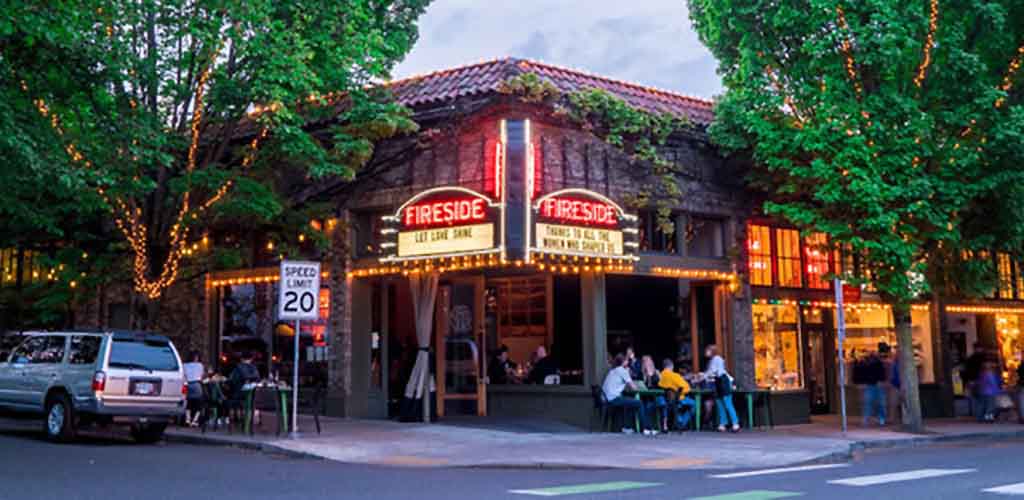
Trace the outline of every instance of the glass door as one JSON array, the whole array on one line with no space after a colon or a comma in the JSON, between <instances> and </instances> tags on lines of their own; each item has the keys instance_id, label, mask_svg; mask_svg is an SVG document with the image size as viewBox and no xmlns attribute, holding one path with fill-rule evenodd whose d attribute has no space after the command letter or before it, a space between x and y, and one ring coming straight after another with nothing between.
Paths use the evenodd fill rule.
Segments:
<instances>
[{"instance_id":1,"label":"glass door","mask_svg":"<svg viewBox=\"0 0 1024 500\"><path fill-rule=\"evenodd\" d=\"M809 356L808 387L810 394L811 414L825 414L830 412L830 399L828 365L825 358L828 351L825 345L825 335L820 329L810 329L806 330L807 338L807 351Z\"/></svg>"},{"instance_id":2,"label":"glass door","mask_svg":"<svg viewBox=\"0 0 1024 500\"><path fill-rule=\"evenodd\" d=\"M439 416L452 415L477 415L482 416L486 414L486 395L483 368L485 352L483 340L484 336L484 281L482 276L450 278L441 283L438 290L435 323L437 390L437 412Z\"/></svg>"}]
</instances>

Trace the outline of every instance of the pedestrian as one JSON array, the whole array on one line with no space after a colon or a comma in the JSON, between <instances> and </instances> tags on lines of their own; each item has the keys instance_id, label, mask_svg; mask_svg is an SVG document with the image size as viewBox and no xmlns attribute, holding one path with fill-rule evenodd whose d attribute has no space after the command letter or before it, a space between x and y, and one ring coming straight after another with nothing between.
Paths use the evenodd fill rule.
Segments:
<instances>
[{"instance_id":1,"label":"pedestrian","mask_svg":"<svg viewBox=\"0 0 1024 500\"><path fill-rule=\"evenodd\" d=\"M738 418L733 401L733 377L727 373L724 359L718 354L716 345L712 344L705 349L705 355L709 360L708 367L704 374L706 379L714 380L714 394L716 412L718 416L718 432L725 432L727 425L731 423L731 432L739 432L740 428Z\"/></svg>"},{"instance_id":2,"label":"pedestrian","mask_svg":"<svg viewBox=\"0 0 1024 500\"><path fill-rule=\"evenodd\" d=\"M202 382L205 373L205 369L198 351L192 350L188 357L188 362L184 363L182 367L187 386L187 402L185 418L185 425L196 427L200 424L200 419L204 403L204 393Z\"/></svg>"},{"instance_id":3,"label":"pedestrian","mask_svg":"<svg viewBox=\"0 0 1024 500\"><path fill-rule=\"evenodd\" d=\"M630 420L631 413L636 416L645 435L650 434L656 434L656 432L649 429L646 412L640 400L623 395L627 388L633 391L637 391L637 386L633 381L628 369L628 358L622 354L617 354L613 361L614 367L607 374L602 385L602 392L609 408L622 408L624 412L623 433L633 432L627 425Z\"/></svg>"},{"instance_id":4,"label":"pedestrian","mask_svg":"<svg viewBox=\"0 0 1024 500\"><path fill-rule=\"evenodd\" d=\"M987 362L983 364L976 386L980 404L980 410L978 416L979 422L995 422L996 406L996 396L1001 393L1000 381L992 362Z\"/></svg>"},{"instance_id":5,"label":"pedestrian","mask_svg":"<svg viewBox=\"0 0 1024 500\"><path fill-rule=\"evenodd\" d=\"M1017 366L1017 392L1016 396L1018 419L1018 423L1024 424L1024 351L1022 351L1020 355L1022 359L1021 363Z\"/></svg>"},{"instance_id":6,"label":"pedestrian","mask_svg":"<svg viewBox=\"0 0 1024 500\"><path fill-rule=\"evenodd\" d=\"M980 343L973 344L973 353L966 359L963 377L963 381L965 385L971 401L972 414L981 421L984 417L983 410L983 402L978 392L978 380L987 356L984 346Z\"/></svg>"},{"instance_id":7,"label":"pedestrian","mask_svg":"<svg viewBox=\"0 0 1024 500\"><path fill-rule=\"evenodd\" d=\"M878 353L888 352L889 346L883 342L878 344L878 351L872 352L862 361L861 374L861 379L863 386L863 399L864 403L863 418L863 426L869 426L872 416L877 416L879 425L884 427L887 415L887 395L883 384L886 380L885 365Z\"/></svg>"}]
</instances>

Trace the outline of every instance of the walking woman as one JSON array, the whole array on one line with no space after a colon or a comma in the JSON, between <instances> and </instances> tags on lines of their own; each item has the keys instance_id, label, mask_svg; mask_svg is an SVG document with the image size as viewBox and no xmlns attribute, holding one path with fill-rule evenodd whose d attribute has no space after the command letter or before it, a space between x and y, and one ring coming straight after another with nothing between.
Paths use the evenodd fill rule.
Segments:
<instances>
[{"instance_id":1,"label":"walking woman","mask_svg":"<svg viewBox=\"0 0 1024 500\"><path fill-rule=\"evenodd\" d=\"M200 420L204 403L204 393L202 383L204 375L204 367L201 361L201 357L199 351L192 351L189 355L188 362L184 363L182 368L186 379L187 387L187 394L186 425L196 427L200 425Z\"/></svg>"},{"instance_id":2,"label":"walking woman","mask_svg":"<svg viewBox=\"0 0 1024 500\"><path fill-rule=\"evenodd\" d=\"M708 367L703 376L714 381L715 393L715 404L718 417L718 432L725 432L727 427L731 423L731 431L737 433L740 429L738 417L733 403L732 392L733 379L726 369L724 359L718 354L716 345L712 344L706 347L705 355L709 360Z\"/></svg>"}]
</instances>

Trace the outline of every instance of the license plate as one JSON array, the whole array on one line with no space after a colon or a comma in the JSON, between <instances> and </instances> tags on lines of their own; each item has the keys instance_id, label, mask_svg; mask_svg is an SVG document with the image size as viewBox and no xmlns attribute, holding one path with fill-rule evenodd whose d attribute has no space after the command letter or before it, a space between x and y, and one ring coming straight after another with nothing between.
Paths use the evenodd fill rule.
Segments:
<instances>
[{"instance_id":1,"label":"license plate","mask_svg":"<svg viewBox=\"0 0 1024 500\"><path fill-rule=\"evenodd\" d=\"M135 385L135 395L153 395L155 392L155 388L154 384L147 382L137 382Z\"/></svg>"}]
</instances>

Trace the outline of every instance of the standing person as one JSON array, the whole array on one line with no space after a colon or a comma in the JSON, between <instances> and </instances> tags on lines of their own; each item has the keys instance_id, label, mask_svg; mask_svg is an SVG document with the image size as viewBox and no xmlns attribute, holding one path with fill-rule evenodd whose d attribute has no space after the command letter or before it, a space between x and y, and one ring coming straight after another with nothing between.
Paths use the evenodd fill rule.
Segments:
<instances>
[{"instance_id":1,"label":"standing person","mask_svg":"<svg viewBox=\"0 0 1024 500\"><path fill-rule=\"evenodd\" d=\"M260 381L260 375L258 370L253 363L253 354L247 351L242 354L240 361L232 371L228 379L228 384L232 394L231 397L235 399L241 399L241 391L246 384Z\"/></svg>"},{"instance_id":2,"label":"standing person","mask_svg":"<svg viewBox=\"0 0 1024 500\"><path fill-rule=\"evenodd\" d=\"M983 402L978 392L977 384L987 355L984 346L980 343L975 343L973 347L973 353L966 359L963 375L963 381L965 385L971 401L972 410L972 414L979 419L983 417Z\"/></svg>"},{"instance_id":3,"label":"standing person","mask_svg":"<svg viewBox=\"0 0 1024 500\"><path fill-rule=\"evenodd\" d=\"M739 432L740 428L738 417L735 410L732 395L733 377L726 371L724 359L717 354L717 345L711 344L705 349L705 355L709 360L708 368L705 373L705 377L714 381L715 393L715 405L718 416L718 432L725 432L727 425L731 422L731 432Z\"/></svg>"},{"instance_id":4,"label":"standing person","mask_svg":"<svg viewBox=\"0 0 1024 500\"><path fill-rule=\"evenodd\" d=\"M198 426L202 410L204 395L202 383L205 371L204 366L201 361L201 357L198 351L192 350L189 355L188 361L182 365L183 370L187 386L187 405L185 419L185 424L192 427Z\"/></svg>"},{"instance_id":5,"label":"standing person","mask_svg":"<svg viewBox=\"0 0 1024 500\"><path fill-rule=\"evenodd\" d=\"M1024 424L1024 350L1020 354L1022 360L1017 369L1017 390L1016 399L1018 418L1018 423Z\"/></svg>"},{"instance_id":6,"label":"standing person","mask_svg":"<svg viewBox=\"0 0 1024 500\"><path fill-rule=\"evenodd\" d=\"M625 417L624 426L629 421L630 413L635 413L645 434L657 433L649 430L646 413L641 401L623 395L626 388L636 391L637 387L630 376L628 368L628 359L623 354L617 354L613 361L615 365L607 374L602 385L602 392L609 407L619 407L624 408ZM630 432L629 427L623 427L624 434Z\"/></svg>"},{"instance_id":7,"label":"standing person","mask_svg":"<svg viewBox=\"0 0 1024 500\"><path fill-rule=\"evenodd\" d=\"M878 344L878 351L872 352L863 360L861 370L861 381L863 385L863 399L864 403L863 418L863 425L868 427L872 416L877 416L879 425L884 427L887 415L887 395L883 384L886 380L885 365L878 354L887 350L888 346L884 342Z\"/></svg>"},{"instance_id":8,"label":"standing person","mask_svg":"<svg viewBox=\"0 0 1024 500\"><path fill-rule=\"evenodd\" d=\"M1001 392L1000 381L993 363L989 362L984 362L977 383L977 392L981 406L981 410L977 416L979 422L994 422L997 408L995 402L996 396Z\"/></svg>"},{"instance_id":9,"label":"standing person","mask_svg":"<svg viewBox=\"0 0 1024 500\"><path fill-rule=\"evenodd\" d=\"M677 405L676 421L675 423L678 429L685 429L688 425L694 409L696 405L694 400L687 395L690 391L690 386L684 377L674 371L674 364L671 359L666 358L663 362L663 369L660 375L659 387L670 390L677 391L678 395L678 401L669 403Z\"/></svg>"}]
</instances>

